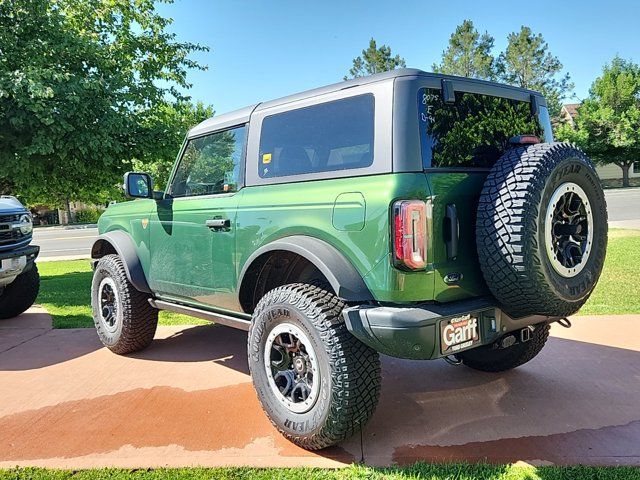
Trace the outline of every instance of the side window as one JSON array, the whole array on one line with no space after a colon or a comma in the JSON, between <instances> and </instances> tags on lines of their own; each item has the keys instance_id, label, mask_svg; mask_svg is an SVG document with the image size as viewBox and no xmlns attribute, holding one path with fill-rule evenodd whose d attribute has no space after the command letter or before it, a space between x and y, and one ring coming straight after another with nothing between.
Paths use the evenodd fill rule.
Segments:
<instances>
[{"instance_id":1,"label":"side window","mask_svg":"<svg viewBox=\"0 0 640 480\"><path fill-rule=\"evenodd\" d=\"M507 149L509 139L515 135L530 134L546 139L546 133L538 118L532 116L530 103L499 97L456 91L454 104L444 104L440 90L423 88L419 90L418 99L420 129L423 164L424 168L437 167L457 168L463 167L490 168Z\"/></svg>"},{"instance_id":2,"label":"side window","mask_svg":"<svg viewBox=\"0 0 640 480\"><path fill-rule=\"evenodd\" d=\"M170 195L174 197L195 196L234 192L241 180L242 170L242 157L245 141L246 127L242 126L228 130L211 134L188 141L170 188Z\"/></svg>"},{"instance_id":3,"label":"side window","mask_svg":"<svg viewBox=\"0 0 640 480\"><path fill-rule=\"evenodd\" d=\"M265 118L262 123L258 164L258 172L261 178L269 178L368 167L373 163L374 130L374 98L372 94L366 94L271 115Z\"/></svg>"}]
</instances>

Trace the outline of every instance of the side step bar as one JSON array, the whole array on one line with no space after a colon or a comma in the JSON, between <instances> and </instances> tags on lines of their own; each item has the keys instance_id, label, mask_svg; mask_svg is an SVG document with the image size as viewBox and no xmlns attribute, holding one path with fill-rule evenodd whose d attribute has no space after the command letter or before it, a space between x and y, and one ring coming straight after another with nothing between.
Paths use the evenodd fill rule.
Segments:
<instances>
[{"instance_id":1,"label":"side step bar","mask_svg":"<svg viewBox=\"0 0 640 480\"><path fill-rule=\"evenodd\" d=\"M243 319L219 313L209 311L156 299L148 299L151 306L160 310L165 310L203 319L219 324L247 331L249 330L251 324L250 320Z\"/></svg>"}]
</instances>

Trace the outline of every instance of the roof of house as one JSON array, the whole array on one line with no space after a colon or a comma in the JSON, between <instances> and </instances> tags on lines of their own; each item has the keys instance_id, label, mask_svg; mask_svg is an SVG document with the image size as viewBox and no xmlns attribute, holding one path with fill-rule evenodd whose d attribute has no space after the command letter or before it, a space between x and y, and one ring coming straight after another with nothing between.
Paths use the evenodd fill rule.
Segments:
<instances>
[{"instance_id":1,"label":"roof of house","mask_svg":"<svg viewBox=\"0 0 640 480\"><path fill-rule=\"evenodd\" d=\"M581 104L577 103L575 104L567 104L563 105L563 109L572 117L570 118L574 118L577 116L578 110Z\"/></svg>"}]
</instances>

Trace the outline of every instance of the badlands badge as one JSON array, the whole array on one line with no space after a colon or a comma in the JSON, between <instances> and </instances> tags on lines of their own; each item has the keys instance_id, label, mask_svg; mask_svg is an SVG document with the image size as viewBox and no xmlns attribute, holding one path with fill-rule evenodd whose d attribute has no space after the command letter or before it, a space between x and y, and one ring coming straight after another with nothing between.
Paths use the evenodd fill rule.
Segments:
<instances>
[{"instance_id":1,"label":"badlands badge","mask_svg":"<svg viewBox=\"0 0 640 480\"><path fill-rule=\"evenodd\" d=\"M473 346L480 342L478 331L478 319L468 314L464 315L440 322L441 342L441 354L448 355Z\"/></svg>"}]
</instances>

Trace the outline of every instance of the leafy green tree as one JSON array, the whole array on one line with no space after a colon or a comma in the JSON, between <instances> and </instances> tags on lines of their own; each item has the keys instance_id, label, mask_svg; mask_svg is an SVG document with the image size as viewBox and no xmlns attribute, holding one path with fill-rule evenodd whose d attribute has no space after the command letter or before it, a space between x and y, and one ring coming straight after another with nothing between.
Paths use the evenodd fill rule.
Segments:
<instances>
[{"instance_id":1,"label":"leafy green tree","mask_svg":"<svg viewBox=\"0 0 640 480\"><path fill-rule=\"evenodd\" d=\"M522 26L520 31L509 34L507 49L497 58L497 76L504 82L520 87L539 91L545 95L551 116L557 116L560 112L563 98L567 96L573 87L568 73L562 74L563 66L559 59L551 54L547 43L541 34L534 34L529 27Z\"/></svg>"},{"instance_id":2,"label":"leafy green tree","mask_svg":"<svg viewBox=\"0 0 640 480\"><path fill-rule=\"evenodd\" d=\"M214 115L213 107L204 105L202 102L194 103L182 100L173 104L164 104L154 110L145 127L153 132L149 137L157 142L154 146L150 145L143 149L140 157L133 159L133 170L148 172L154 178L155 188L160 190L164 189L179 150L187 132L193 127L204 120Z\"/></svg>"},{"instance_id":3,"label":"leafy green tree","mask_svg":"<svg viewBox=\"0 0 640 480\"><path fill-rule=\"evenodd\" d=\"M464 20L462 24L457 26L455 32L451 35L447 49L443 51L440 64L433 64L432 68L434 72L482 79L493 79L495 75L495 60L492 53L494 42L494 38L486 32L480 35L471 20Z\"/></svg>"},{"instance_id":4,"label":"leafy green tree","mask_svg":"<svg viewBox=\"0 0 640 480\"><path fill-rule=\"evenodd\" d=\"M374 74L400 68L406 67L405 59L398 55L392 56L391 48L385 44L378 48L375 39L371 38L368 48L362 51L362 55L353 59L353 67L349 70L349 75L344 77L345 80Z\"/></svg>"},{"instance_id":5,"label":"leafy green tree","mask_svg":"<svg viewBox=\"0 0 640 480\"><path fill-rule=\"evenodd\" d=\"M0 2L0 164L0 186L6 191L17 194L30 203L38 202L61 206L70 199L93 202L105 201L112 194L124 171L131 167L132 160L163 156L162 129L156 109L187 98L182 92L190 87L187 78L187 70L204 68L188 56L193 53L207 49L197 44L180 42L166 30L171 21L156 13L153 0L9 0Z\"/></svg>"},{"instance_id":6,"label":"leafy green tree","mask_svg":"<svg viewBox=\"0 0 640 480\"><path fill-rule=\"evenodd\" d=\"M556 129L556 138L574 142L583 148L595 162L602 164L617 164L622 170L624 187L629 187L629 172L632 164L640 159L640 65L616 56L611 63L604 66L602 75L595 80L590 89L589 96L578 109L575 129L567 124L563 125Z\"/></svg>"}]
</instances>

